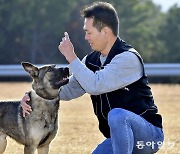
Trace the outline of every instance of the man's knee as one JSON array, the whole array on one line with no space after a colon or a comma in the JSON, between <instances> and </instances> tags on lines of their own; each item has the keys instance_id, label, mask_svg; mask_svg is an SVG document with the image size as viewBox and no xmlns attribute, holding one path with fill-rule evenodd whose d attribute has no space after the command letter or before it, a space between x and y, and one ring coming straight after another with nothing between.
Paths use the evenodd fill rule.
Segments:
<instances>
[{"instance_id":1,"label":"man's knee","mask_svg":"<svg viewBox=\"0 0 180 154\"><path fill-rule=\"evenodd\" d=\"M124 109L119 108L115 108L111 110L108 114L108 122L110 126L114 126L114 125L126 122L126 120L130 115L129 114L130 112Z\"/></svg>"}]
</instances>

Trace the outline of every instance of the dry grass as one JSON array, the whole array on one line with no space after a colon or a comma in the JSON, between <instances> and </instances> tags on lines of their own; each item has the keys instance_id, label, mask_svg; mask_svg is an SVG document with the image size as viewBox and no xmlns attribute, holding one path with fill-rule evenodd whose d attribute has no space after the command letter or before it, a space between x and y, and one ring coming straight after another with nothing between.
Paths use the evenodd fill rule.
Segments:
<instances>
[{"instance_id":1,"label":"dry grass","mask_svg":"<svg viewBox=\"0 0 180 154\"><path fill-rule=\"evenodd\" d=\"M87 154L91 153L92 149L96 147L97 144L101 142L104 138L100 133L98 129L96 117L94 116L90 100L88 95L84 95L83 97L73 100L69 102L65 102L61 101L59 116L59 129L58 133L56 137L51 144L50 153L53 154ZM180 85L159 85L151 85L153 93L155 98L156 104L159 108L159 112L163 115L163 121L165 136L165 145L162 150L159 151L158 154L180 154L180 92ZM30 90L30 83L0 83L0 100L7 99L21 99L26 91ZM8 145L5 154L19 154L23 153L23 146L18 144L14 141L8 137ZM174 145L171 149L172 142Z\"/></svg>"}]
</instances>

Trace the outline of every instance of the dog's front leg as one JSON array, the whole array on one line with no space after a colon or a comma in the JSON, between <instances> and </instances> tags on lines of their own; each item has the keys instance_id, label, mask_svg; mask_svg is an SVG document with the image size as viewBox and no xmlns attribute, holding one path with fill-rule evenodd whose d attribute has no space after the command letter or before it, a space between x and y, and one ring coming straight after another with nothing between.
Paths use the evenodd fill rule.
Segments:
<instances>
[{"instance_id":1,"label":"dog's front leg","mask_svg":"<svg viewBox=\"0 0 180 154\"><path fill-rule=\"evenodd\" d=\"M38 154L48 154L49 152L49 144L44 146L39 148L38 149Z\"/></svg>"},{"instance_id":2,"label":"dog's front leg","mask_svg":"<svg viewBox=\"0 0 180 154\"><path fill-rule=\"evenodd\" d=\"M7 138L7 136L0 132L0 154L3 154L6 148L7 142L6 136Z\"/></svg>"},{"instance_id":3,"label":"dog's front leg","mask_svg":"<svg viewBox=\"0 0 180 154\"><path fill-rule=\"evenodd\" d=\"M24 154L34 154L36 149L36 147L32 146L27 146L27 144L24 148Z\"/></svg>"}]
</instances>

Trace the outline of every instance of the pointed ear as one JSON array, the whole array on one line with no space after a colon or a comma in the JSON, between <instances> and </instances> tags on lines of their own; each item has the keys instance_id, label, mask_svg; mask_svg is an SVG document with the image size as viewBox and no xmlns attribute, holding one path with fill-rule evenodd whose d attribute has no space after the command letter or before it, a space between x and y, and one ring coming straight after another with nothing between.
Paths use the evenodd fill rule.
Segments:
<instances>
[{"instance_id":1,"label":"pointed ear","mask_svg":"<svg viewBox=\"0 0 180 154\"><path fill-rule=\"evenodd\" d=\"M22 62L21 64L26 72L27 72L34 78L38 76L39 72L38 68L32 64L28 62Z\"/></svg>"}]
</instances>

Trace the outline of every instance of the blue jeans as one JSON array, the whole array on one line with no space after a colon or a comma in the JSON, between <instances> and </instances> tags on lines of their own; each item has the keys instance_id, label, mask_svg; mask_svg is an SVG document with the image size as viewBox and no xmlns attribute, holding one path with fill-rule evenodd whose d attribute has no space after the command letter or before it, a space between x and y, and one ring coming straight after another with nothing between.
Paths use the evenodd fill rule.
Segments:
<instances>
[{"instance_id":1,"label":"blue jeans","mask_svg":"<svg viewBox=\"0 0 180 154\"><path fill-rule=\"evenodd\" d=\"M108 138L104 140L101 144L99 144L93 152L93 154L149 154L156 153L159 149L164 140L164 135L162 129L158 127L153 126L153 125L140 116L132 112L119 108L115 108L110 111L108 115L108 122L110 129L111 138Z\"/></svg>"}]
</instances>

